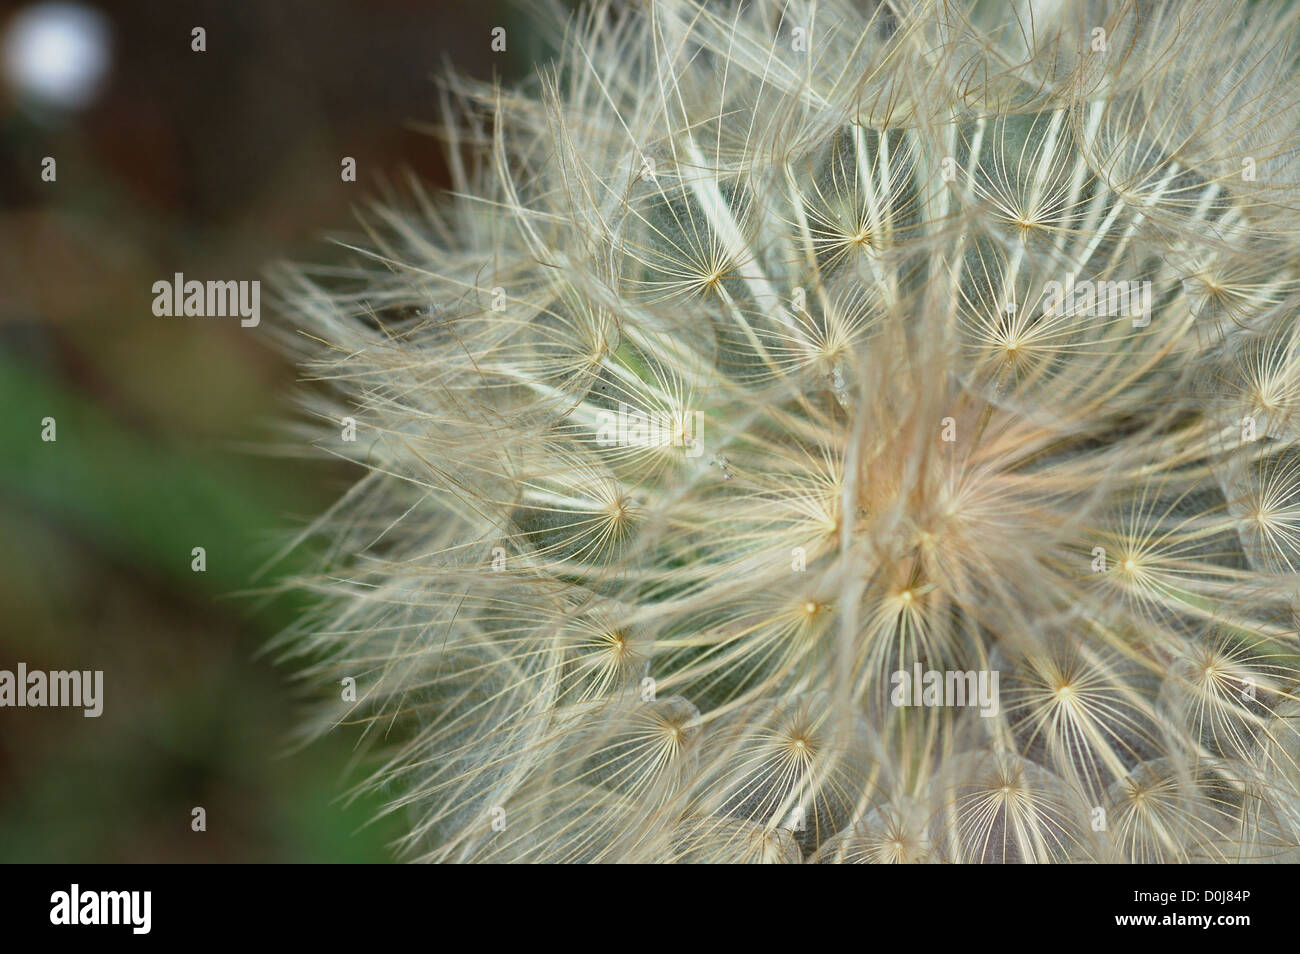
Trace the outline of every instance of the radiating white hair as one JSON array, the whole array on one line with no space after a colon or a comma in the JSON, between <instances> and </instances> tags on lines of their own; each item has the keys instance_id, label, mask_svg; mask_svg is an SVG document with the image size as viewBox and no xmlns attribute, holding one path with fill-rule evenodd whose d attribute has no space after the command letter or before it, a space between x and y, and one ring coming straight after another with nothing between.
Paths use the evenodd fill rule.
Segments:
<instances>
[{"instance_id":1,"label":"radiating white hair","mask_svg":"<svg viewBox=\"0 0 1300 954\"><path fill-rule=\"evenodd\" d=\"M1300 853L1300 723L1297 601L1300 597L1300 275L1296 7L1224 2L747 2L739 6L660 0L647 4L595 4L571 22L556 60L522 90L451 80L443 93L452 195L376 206L354 272L295 270L284 286L309 371L329 386L310 400L317 442L369 472L316 527L330 543L318 578L319 610L288 635L312 681L357 680L357 702L328 705L319 725L361 722L382 763L370 779L409 814L408 857L444 861L1295 861ZM1000 673L997 713L894 690L898 673ZM1117 308L1100 283L1123 283L1149 305ZM342 417L356 419L356 441L339 440Z\"/></svg>"}]
</instances>

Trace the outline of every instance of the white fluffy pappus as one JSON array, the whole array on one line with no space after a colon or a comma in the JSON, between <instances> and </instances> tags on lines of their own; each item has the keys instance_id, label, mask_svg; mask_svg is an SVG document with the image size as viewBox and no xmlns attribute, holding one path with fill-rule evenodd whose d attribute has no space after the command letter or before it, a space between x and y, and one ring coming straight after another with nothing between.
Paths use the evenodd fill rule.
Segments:
<instances>
[{"instance_id":1,"label":"white fluffy pappus","mask_svg":"<svg viewBox=\"0 0 1300 954\"><path fill-rule=\"evenodd\" d=\"M592 5L568 23L554 62L518 90L450 79L443 92L451 194L374 204L352 270L295 268L280 283L304 368L322 383L305 398L313 442L366 468L366 477L312 528L325 542L319 574L294 582L319 595L318 608L283 639L313 686L356 679L357 701L326 704L315 728L357 722L377 766L369 778L409 820L406 857L426 861L869 862L1300 861L1300 320L1300 137L1294 5L1176 2L751 2L735 5L657 2ZM997 712L892 693L895 673L1000 674ZM338 439L341 418L356 420L356 441Z\"/></svg>"}]
</instances>

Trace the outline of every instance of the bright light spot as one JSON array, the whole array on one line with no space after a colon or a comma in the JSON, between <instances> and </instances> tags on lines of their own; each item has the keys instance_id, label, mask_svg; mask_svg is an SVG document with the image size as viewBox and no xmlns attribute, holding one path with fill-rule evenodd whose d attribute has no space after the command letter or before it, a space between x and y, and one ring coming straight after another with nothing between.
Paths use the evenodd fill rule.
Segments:
<instances>
[{"instance_id":1,"label":"bright light spot","mask_svg":"<svg viewBox=\"0 0 1300 954\"><path fill-rule=\"evenodd\" d=\"M96 10L71 2L41 2L23 9L13 17L3 38L2 58L5 81L16 93L46 106L74 110L90 104L98 94L110 66L110 33L107 19Z\"/></svg>"}]
</instances>

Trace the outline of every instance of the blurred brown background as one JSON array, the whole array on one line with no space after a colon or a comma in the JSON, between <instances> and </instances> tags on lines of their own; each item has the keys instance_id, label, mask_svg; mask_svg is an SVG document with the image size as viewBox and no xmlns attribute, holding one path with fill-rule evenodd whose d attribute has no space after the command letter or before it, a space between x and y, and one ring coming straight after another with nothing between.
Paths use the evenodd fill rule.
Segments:
<instances>
[{"instance_id":1,"label":"blurred brown background","mask_svg":"<svg viewBox=\"0 0 1300 954\"><path fill-rule=\"evenodd\" d=\"M291 0L253 3L113 0L99 4L0 3L0 36L5 64L0 110L0 668L105 670L104 714L87 720L79 709L0 708L0 861L385 861L397 829L392 819L369 825L378 803L370 796L345 805L352 740L346 733L286 755L301 709L287 672L258 652L295 613L291 600L262 605L240 594L294 528L329 504L356 475L341 465L305 462L244 450L277 443L276 421L287 417L296 374L270 343L269 326L287 319L274 311L264 282L261 327L241 328L238 319L164 319L152 315L152 284L179 271L194 279L260 279L274 260L330 261L336 254L324 237L351 229L354 210L409 169L431 185L446 183L439 144L412 126L439 117L434 76L446 61L479 78L518 79L545 53L535 26L520 10L497 2ZM100 54L105 68L97 90L76 86ZM507 53L490 50L491 29L508 28ZM207 573L190 571L193 546L207 548ZM343 156L357 159L358 182L339 179ZM57 443L41 442L41 420L57 419ZM207 832L190 831L192 807L207 811ZM206 28L206 53L190 49L194 26ZM45 156L57 160L57 181L40 179Z\"/></svg>"}]
</instances>

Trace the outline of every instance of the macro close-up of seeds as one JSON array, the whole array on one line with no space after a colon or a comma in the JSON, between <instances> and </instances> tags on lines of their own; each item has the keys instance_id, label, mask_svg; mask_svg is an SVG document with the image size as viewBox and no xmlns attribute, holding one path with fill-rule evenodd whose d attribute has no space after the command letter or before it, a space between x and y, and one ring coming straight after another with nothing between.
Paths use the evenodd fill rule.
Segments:
<instances>
[{"instance_id":1,"label":"macro close-up of seeds","mask_svg":"<svg viewBox=\"0 0 1300 954\"><path fill-rule=\"evenodd\" d=\"M505 932L548 922L551 894L595 865L926 865L854 870L865 919L947 946L989 937L994 910L1022 937L1226 930L1241 944L1291 924L1284 865L1300 863L1300 1L1270 0L0 0L0 864L11 871L0 916L19 948L151 936L165 944L374 946L410 908Z\"/></svg>"},{"instance_id":2,"label":"macro close-up of seeds","mask_svg":"<svg viewBox=\"0 0 1300 954\"><path fill-rule=\"evenodd\" d=\"M311 608L276 640L278 655L322 701L307 735L351 729L408 860L455 862L1292 862L1300 859L1300 285L1297 9L1289 4L1213 2L751 2L735 5L662 0L588 5L555 26L556 54L529 79L507 85L446 74L435 87L451 187L433 192L413 181L362 207L348 266L282 268L277 332L307 379L293 439L364 467L365 475L302 535L324 545L288 585L311 594Z\"/></svg>"}]
</instances>

